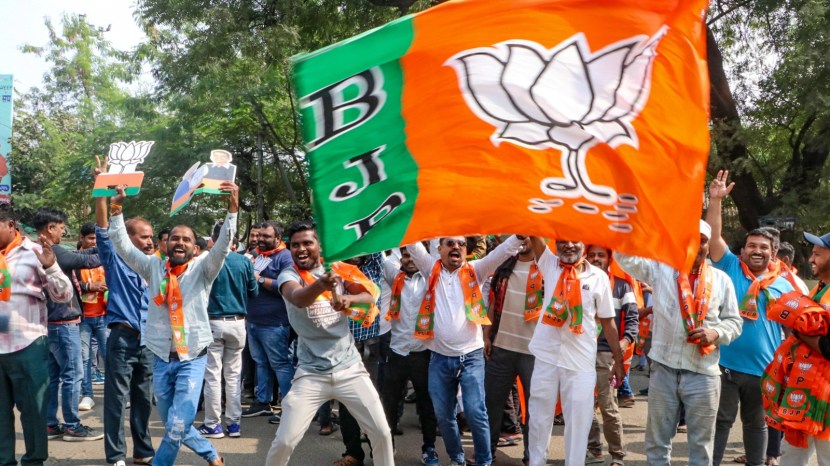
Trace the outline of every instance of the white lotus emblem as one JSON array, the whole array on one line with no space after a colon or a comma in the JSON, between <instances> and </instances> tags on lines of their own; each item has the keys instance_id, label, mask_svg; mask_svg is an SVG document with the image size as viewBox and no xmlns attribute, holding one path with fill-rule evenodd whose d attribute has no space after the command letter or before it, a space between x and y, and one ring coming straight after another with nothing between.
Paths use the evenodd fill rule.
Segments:
<instances>
[{"instance_id":1,"label":"white lotus emblem","mask_svg":"<svg viewBox=\"0 0 830 466\"><path fill-rule=\"evenodd\" d=\"M664 27L651 37L641 35L618 41L592 54L584 34L578 33L549 50L538 43L524 40L511 40L488 47L475 48L456 54L446 62L456 70L466 103L478 117L496 127L491 139L495 146L504 141L534 149L556 148L562 151L561 161L564 177L542 179L541 189L547 195L565 198L583 198L598 204L609 205L617 201L617 192L610 187L594 185L590 180L585 163L588 150L597 143L604 143L614 147L624 144L639 148L638 136L632 125L648 100L651 84L651 71L658 44L669 28Z\"/></svg>"},{"instance_id":2,"label":"white lotus emblem","mask_svg":"<svg viewBox=\"0 0 830 466\"><path fill-rule=\"evenodd\" d=\"M124 142L112 143L108 154L109 166L108 173L131 173L136 171L137 165L143 162L153 145L154 141L132 141L128 143Z\"/></svg>"}]
</instances>

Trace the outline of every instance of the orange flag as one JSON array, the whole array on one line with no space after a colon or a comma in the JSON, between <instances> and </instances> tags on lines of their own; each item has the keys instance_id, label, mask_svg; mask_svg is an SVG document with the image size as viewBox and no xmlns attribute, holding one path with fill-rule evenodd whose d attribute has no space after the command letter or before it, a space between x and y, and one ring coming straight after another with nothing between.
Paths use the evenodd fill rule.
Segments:
<instances>
[{"instance_id":1,"label":"orange flag","mask_svg":"<svg viewBox=\"0 0 830 466\"><path fill-rule=\"evenodd\" d=\"M323 247L329 259L337 260L437 236L513 232L578 239L627 253L656 258L685 271L697 252L706 160L709 148L708 124L709 90L705 58L704 0L569 0L512 0L454 0L295 60L294 75L303 119L315 215L320 221Z\"/></svg>"}]
</instances>

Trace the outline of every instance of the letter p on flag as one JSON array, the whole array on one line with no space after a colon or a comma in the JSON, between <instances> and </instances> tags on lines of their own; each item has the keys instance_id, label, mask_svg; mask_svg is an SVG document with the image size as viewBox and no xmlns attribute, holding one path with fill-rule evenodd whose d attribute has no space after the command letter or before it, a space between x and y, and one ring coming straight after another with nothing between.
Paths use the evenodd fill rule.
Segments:
<instances>
[{"instance_id":1,"label":"letter p on flag","mask_svg":"<svg viewBox=\"0 0 830 466\"><path fill-rule=\"evenodd\" d=\"M335 261L439 236L508 233L570 237L630 254L652 257L684 271L693 262L699 243L698 224L709 144L708 122L709 92L705 47L704 0L634 2L623 0L516 0L508 2L453 0L293 60L295 87L299 99L315 215L327 261Z\"/></svg>"}]
</instances>

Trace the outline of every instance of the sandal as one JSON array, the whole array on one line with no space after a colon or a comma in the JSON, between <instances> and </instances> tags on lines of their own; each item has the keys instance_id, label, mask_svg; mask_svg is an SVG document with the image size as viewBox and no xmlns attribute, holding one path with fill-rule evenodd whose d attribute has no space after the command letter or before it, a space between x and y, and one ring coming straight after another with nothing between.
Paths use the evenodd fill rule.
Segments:
<instances>
[{"instance_id":1,"label":"sandal","mask_svg":"<svg viewBox=\"0 0 830 466\"><path fill-rule=\"evenodd\" d=\"M745 464L747 461L747 459L746 455L742 455L738 457L736 457L733 461L736 463Z\"/></svg>"},{"instance_id":2,"label":"sandal","mask_svg":"<svg viewBox=\"0 0 830 466\"><path fill-rule=\"evenodd\" d=\"M780 456L768 456L766 459L765 465L768 466L779 466L780 464Z\"/></svg>"},{"instance_id":3,"label":"sandal","mask_svg":"<svg viewBox=\"0 0 830 466\"><path fill-rule=\"evenodd\" d=\"M338 460L332 463L332 466L363 466L364 462L350 455L346 455Z\"/></svg>"},{"instance_id":4,"label":"sandal","mask_svg":"<svg viewBox=\"0 0 830 466\"><path fill-rule=\"evenodd\" d=\"M327 436L330 435L338 430L337 426L336 425L332 423L333 424L329 424L321 426L319 431L319 435L323 436Z\"/></svg>"},{"instance_id":5,"label":"sandal","mask_svg":"<svg viewBox=\"0 0 830 466\"><path fill-rule=\"evenodd\" d=\"M506 447L515 446L517 443L516 439L514 438L509 437L505 438L506 437L500 437L497 443L497 447Z\"/></svg>"}]
</instances>

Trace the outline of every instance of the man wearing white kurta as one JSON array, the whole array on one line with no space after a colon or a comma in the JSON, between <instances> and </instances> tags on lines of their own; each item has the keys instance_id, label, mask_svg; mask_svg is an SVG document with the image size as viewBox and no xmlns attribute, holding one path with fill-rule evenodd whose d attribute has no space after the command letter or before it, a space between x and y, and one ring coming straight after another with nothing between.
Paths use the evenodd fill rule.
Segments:
<instances>
[{"instance_id":1,"label":"man wearing white kurta","mask_svg":"<svg viewBox=\"0 0 830 466\"><path fill-rule=\"evenodd\" d=\"M618 332L614 320L615 313L608 274L583 260L584 243L569 241L556 241L557 255L553 254L539 238L532 238L538 266L544 277L544 310L528 347L536 359L532 377L529 405L529 457L531 466L545 466L557 401L561 395L563 414L566 420L565 431L565 466L583 465L594 411L594 391L596 380L597 331L599 323L612 351L614 358L613 375L615 386L621 384L624 374ZM550 318L564 307L569 314L563 318ZM580 288L568 295L566 281ZM581 304L581 325L580 318L577 304ZM569 275L578 279L565 280Z\"/></svg>"}]
</instances>

